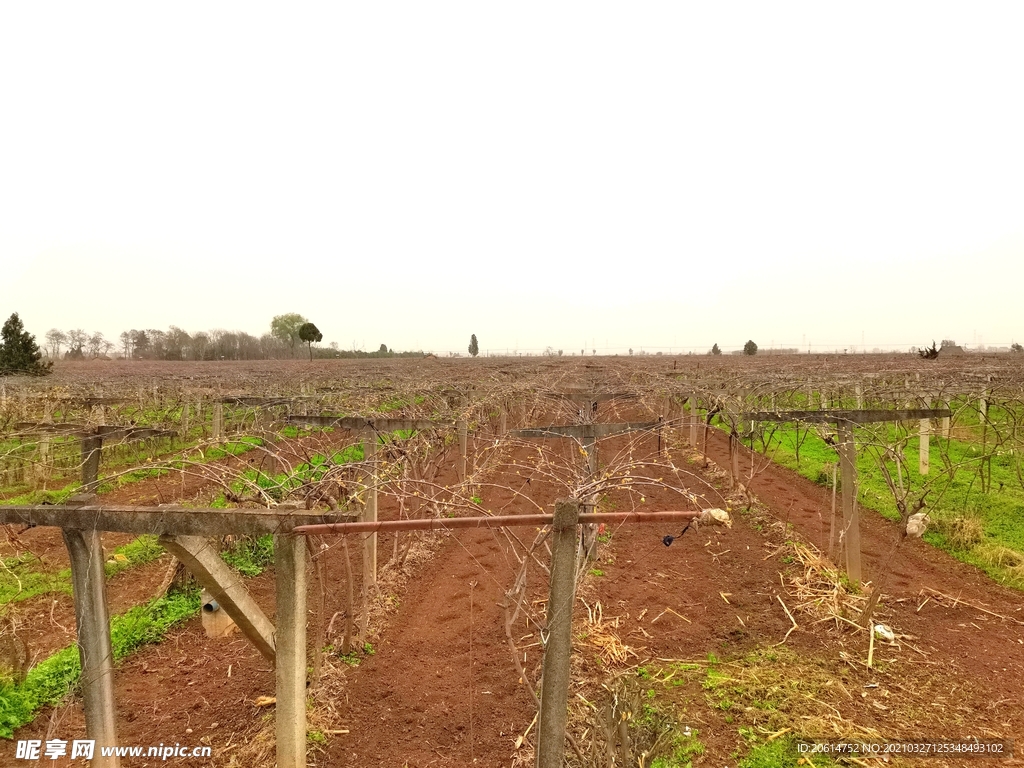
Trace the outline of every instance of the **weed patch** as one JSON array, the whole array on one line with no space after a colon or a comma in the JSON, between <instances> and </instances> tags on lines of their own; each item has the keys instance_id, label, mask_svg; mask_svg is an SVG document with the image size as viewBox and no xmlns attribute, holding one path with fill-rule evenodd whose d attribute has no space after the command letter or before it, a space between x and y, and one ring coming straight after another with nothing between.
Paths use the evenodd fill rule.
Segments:
<instances>
[{"instance_id":1,"label":"weed patch","mask_svg":"<svg viewBox=\"0 0 1024 768\"><path fill-rule=\"evenodd\" d=\"M32 721L37 710L46 705L56 704L75 688L81 673L78 647L73 645L59 651L31 669L22 683L0 682L0 737L12 739L14 730ZM115 660L120 660L145 644L159 642L171 627L200 611L199 591L174 593L158 599L146 606L138 606L121 615L114 617L111 622L111 638Z\"/></svg>"}]
</instances>

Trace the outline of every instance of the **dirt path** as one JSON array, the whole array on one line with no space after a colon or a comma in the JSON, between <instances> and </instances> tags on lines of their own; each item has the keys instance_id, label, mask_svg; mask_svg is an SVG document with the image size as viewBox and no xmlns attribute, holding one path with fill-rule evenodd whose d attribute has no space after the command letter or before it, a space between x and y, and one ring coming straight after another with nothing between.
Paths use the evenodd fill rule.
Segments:
<instances>
[{"instance_id":1,"label":"dirt path","mask_svg":"<svg viewBox=\"0 0 1024 768\"><path fill-rule=\"evenodd\" d=\"M328 766L453 766L457 765L506 766L515 737L525 730L533 716L532 702L518 679L506 642L500 604L508 570L500 539L491 531L466 531L451 540L405 597L375 655L362 662L348 689L343 715L350 734L337 737L327 753Z\"/></svg>"}]
</instances>

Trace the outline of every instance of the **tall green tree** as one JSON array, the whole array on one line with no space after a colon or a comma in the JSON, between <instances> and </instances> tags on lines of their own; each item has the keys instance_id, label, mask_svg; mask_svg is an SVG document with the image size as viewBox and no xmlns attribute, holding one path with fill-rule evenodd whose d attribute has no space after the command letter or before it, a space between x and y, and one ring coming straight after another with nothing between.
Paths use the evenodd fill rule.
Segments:
<instances>
[{"instance_id":1,"label":"tall green tree","mask_svg":"<svg viewBox=\"0 0 1024 768\"><path fill-rule=\"evenodd\" d=\"M13 313L0 330L0 375L24 374L41 376L51 373L52 362L41 363L42 354L33 335L25 331L18 313Z\"/></svg>"},{"instance_id":2,"label":"tall green tree","mask_svg":"<svg viewBox=\"0 0 1024 768\"><path fill-rule=\"evenodd\" d=\"M306 318L297 313L287 313L273 317L271 324L271 334L285 344L289 345L293 355L294 355L296 343L301 340L299 334L299 330L304 324L308 322Z\"/></svg>"},{"instance_id":3,"label":"tall green tree","mask_svg":"<svg viewBox=\"0 0 1024 768\"><path fill-rule=\"evenodd\" d=\"M477 338L475 334L471 334L471 339L468 348L469 354L475 358L479 353L479 347Z\"/></svg>"},{"instance_id":4,"label":"tall green tree","mask_svg":"<svg viewBox=\"0 0 1024 768\"><path fill-rule=\"evenodd\" d=\"M748 340L745 344L743 348L743 354L751 356L756 355L758 349L758 345L752 340Z\"/></svg>"},{"instance_id":5,"label":"tall green tree","mask_svg":"<svg viewBox=\"0 0 1024 768\"><path fill-rule=\"evenodd\" d=\"M323 335L312 322L306 322L300 326L298 334L300 339L308 344L310 360L312 359L311 347L312 343L322 341Z\"/></svg>"},{"instance_id":6,"label":"tall green tree","mask_svg":"<svg viewBox=\"0 0 1024 768\"><path fill-rule=\"evenodd\" d=\"M720 348L718 344L715 342L710 352L711 355L721 355L722 353Z\"/></svg>"}]
</instances>

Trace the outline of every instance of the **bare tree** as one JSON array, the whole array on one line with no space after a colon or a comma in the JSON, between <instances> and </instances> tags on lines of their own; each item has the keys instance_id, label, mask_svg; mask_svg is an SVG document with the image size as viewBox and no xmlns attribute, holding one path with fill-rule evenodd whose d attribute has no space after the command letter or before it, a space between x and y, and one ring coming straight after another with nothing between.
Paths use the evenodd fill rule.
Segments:
<instances>
[{"instance_id":1,"label":"bare tree","mask_svg":"<svg viewBox=\"0 0 1024 768\"><path fill-rule=\"evenodd\" d=\"M48 330L45 336L48 346L48 353L51 358L59 358L62 346L67 343L67 335L62 331L56 328Z\"/></svg>"}]
</instances>

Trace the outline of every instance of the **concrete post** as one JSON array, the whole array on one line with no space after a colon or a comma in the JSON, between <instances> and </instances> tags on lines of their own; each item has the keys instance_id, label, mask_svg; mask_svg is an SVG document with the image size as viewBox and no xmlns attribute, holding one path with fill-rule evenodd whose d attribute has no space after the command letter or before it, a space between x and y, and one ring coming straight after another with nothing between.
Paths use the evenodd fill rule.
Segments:
<instances>
[{"instance_id":1,"label":"concrete post","mask_svg":"<svg viewBox=\"0 0 1024 768\"><path fill-rule=\"evenodd\" d=\"M49 467L51 439L49 435L43 435L39 438L36 474L36 480L37 484L43 484L47 478L49 473Z\"/></svg>"},{"instance_id":2,"label":"concrete post","mask_svg":"<svg viewBox=\"0 0 1024 768\"><path fill-rule=\"evenodd\" d=\"M275 641L277 657L276 662L276 744L277 768L306 768L306 626L307 620L306 595L306 539L302 536L275 535L276 624Z\"/></svg>"},{"instance_id":3,"label":"concrete post","mask_svg":"<svg viewBox=\"0 0 1024 768\"><path fill-rule=\"evenodd\" d=\"M698 444L698 426L697 403L696 398L691 396L688 401L689 402L690 420L690 434L689 441L692 448L696 448Z\"/></svg>"},{"instance_id":4,"label":"concrete post","mask_svg":"<svg viewBox=\"0 0 1024 768\"><path fill-rule=\"evenodd\" d=\"M861 383L855 386L856 406L858 410L863 409L863 392Z\"/></svg>"},{"instance_id":5,"label":"concrete post","mask_svg":"<svg viewBox=\"0 0 1024 768\"><path fill-rule=\"evenodd\" d=\"M575 582L578 505L569 499L556 502L554 517L549 599L547 609L547 634L544 650L541 697L538 729L537 768L563 768L572 644L572 617L575 595Z\"/></svg>"},{"instance_id":6,"label":"concrete post","mask_svg":"<svg viewBox=\"0 0 1024 768\"><path fill-rule=\"evenodd\" d=\"M277 445L274 439L274 434L268 431L261 436L262 445L265 451L263 466L263 473L272 479L277 475L280 469L277 453Z\"/></svg>"},{"instance_id":7,"label":"concrete post","mask_svg":"<svg viewBox=\"0 0 1024 768\"><path fill-rule=\"evenodd\" d=\"M596 560L598 556L598 545L597 536L598 526L594 524L584 524L582 528L582 536L581 540L583 555L590 560ZM582 441L584 449L587 455L587 474L588 480L593 478L598 473L598 449L595 437L584 437ZM589 496L585 502L586 512L596 512L596 496Z\"/></svg>"},{"instance_id":8,"label":"concrete post","mask_svg":"<svg viewBox=\"0 0 1024 768\"><path fill-rule=\"evenodd\" d=\"M82 493L95 493L99 485L98 480L102 446L102 437L97 435L90 435L81 437Z\"/></svg>"},{"instance_id":9,"label":"concrete post","mask_svg":"<svg viewBox=\"0 0 1024 768\"><path fill-rule=\"evenodd\" d=\"M942 438L946 440L950 440L951 430L951 420L948 416L941 419L941 430ZM947 400L944 407L948 410L951 410L951 403Z\"/></svg>"},{"instance_id":10,"label":"concrete post","mask_svg":"<svg viewBox=\"0 0 1024 768\"><path fill-rule=\"evenodd\" d=\"M223 403L218 402L213 405L213 423L212 428L213 434L213 438L218 441L223 440L224 434L224 424Z\"/></svg>"},{"instance_id":11,"label":"concrete post","mask_svg":"<svg viewBox=\"0 0 1024 768\"><path fill-rule=\"evenodd\" d=\"M102 768L116 768L120 765L119 757L102 757L100 746L117 746L116 713L113 683L114 663L109 628L109 617L105 591L104 559L100 531L61 529L70 559L79 651L82 671L81 681L87 736L97 742L92 765Z\"/></svg>"},{"instance_id":12,"label":"concrete post","mask_svg":"<svg viewBox=\"0 0 1024 768\"><path fill-rule=\"evenodd\" d=\"M856 504L856 485L857 481L856 456L852 426L846 422L838 422L838 446L840 457L840 464L844 529L843 542L846 553L846 569L850 580L856 583L862 581L861 546L859 524L859 511Z\"/></svg>"},{"instance_id":13,"label":"concrete post","mask_svg":"<svg viewBox=\"0 0 1024 768\"><path fill-rule=\"evenodd\" d=\"M734 433L730 433L729 440L730 464L730 487L735 488L740 482L739 457L739 438Z\"/></svg>"},{"instance_id":14,"label":"concrete post","mask_svg":"<svg viewBox=\"0 0 1024 768\"><path fill-rule=\"evenodd\" d=\"M368 468L364 475L364 481L366 485L364 509L362 518L363 522L375 522L377 518L377 483L376 470L374 462L377 450L377 436L375 432L367 432L363 438L364 461L368 463ZM365 591L376 585L377 567L377 533L372 533L367 535L364 541L363 564L363 587Z\"/></svg>"},{"instance_id":15,"label":"concrete post","mask_svg":"<svg viewBox=\"0 0 1024 768\"><path fill-rule=\"evenodd\" d=\"M919 473L926 476L929 472L931 423L929 419L920 419L919 442Z\"/></svg>"},{"instance_id":16,"label":"concrete post","mask_svg":"<svg viewBox=\"0 0 1024 768\"><path fill-rule=\"evenodd\" d=\"M459 455L457 461L458 475L460 482L465 482L467 475L468 433L468 423L463 419L459 419L456 424L458 436Z\"/></svg>"},{"instance_id":17,"label":"concrete post","mask_svg":"<svg viewBox=\"0 0 1024 768\"><path fill-rule=\"evenodd\" d=\"M190 428L190 408L187 403L182 405L181 420L181 440L187 440L188 433Z\"/></svg>"},{"instance_id":18,"label":"concrete post","mask_svg":"<svg viewBox=\"0 0 1024 768\"><path fill-rule=\"evenodd\" d=\"M508 409L506 404L502 403L500 407L498 435L503 437L506 433L507 429Z\"/></svg>"}]
</instances>

